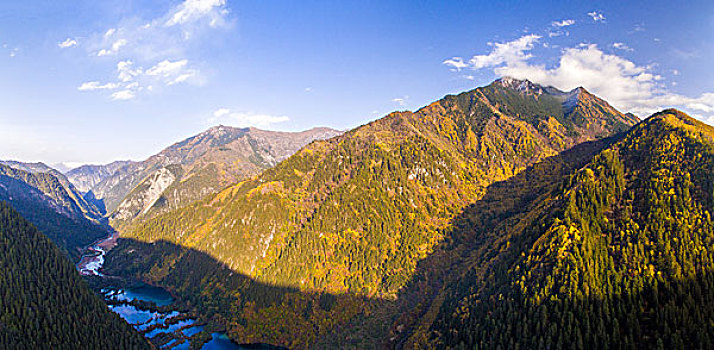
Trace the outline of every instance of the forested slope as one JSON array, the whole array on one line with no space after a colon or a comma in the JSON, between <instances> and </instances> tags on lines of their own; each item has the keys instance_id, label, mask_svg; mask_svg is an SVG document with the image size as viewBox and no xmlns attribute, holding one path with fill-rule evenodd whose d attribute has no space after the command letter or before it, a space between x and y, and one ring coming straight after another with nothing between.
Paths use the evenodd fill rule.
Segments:
<instances>
[{"instance_id":1,"label":"forested slope","mask_svg":"<svg viewBox=\"0 0 714 350\"><path fill-rule=\"evenodd\" d=\"M488 348L685 348L711 348L714 335L714 277L711 272L714 267L712 212L714 205L714 129L675 110L668 110L654 115L632 129L624 138L596 155L586 166L563 178L560 186L539 200L531 214L512 225L508 222L471 233L474 240L481 242L466 261L465 271L445 289L440 310L425 339L415 334L412 343L425 347Z\"/></svg>"},{"instance_id":2,"label":"forested slope","mask_svg":"<svg viewBox=\"0 0 714 350\"><path fill-rule=\"evenodd\" d=\"M348 320L377 319L383 329L368 336L378 343L388 334L385 324L391 324L400 313L393 308L378 318L365 316L374 311L354 296L375 300L396 300L417 272L417 263L431 256L452 231L452 221L463 209L483 196L491 184L508 179L530 166L585 141L599 139L628 129L637 120L621 113L583 89L564 92L513 79L502 79L488 86L443 99L415 112L398 112L326 141L314 142L274 168L182 210L166 213L123 233L125 239L109 256L107 268L115 274L130 270L133 275L161 284L188 298L197 290L207 295L222 295L225 305L209 308L203 303L194 306L227 326L230 335L242 341L262 341L294 347L309 347L315 339L331 334ZM305 303L294 303L289 292L273 304L245 305L239 296L254 294L249 284L232 284L216 278L184 278L192 283L177 283L178 272L191 273L181 266L191 261L189 252L165 255L156 245L144 244L160 240L205 253L232 271L264 284L289 287L322 295L345 296L351 303L338 318L326 312L313 294L299 295ZM280 312L290 312L300 309L308 325L298 322L276 330L268 326L279 322Z\"/></svg>"},{"instance_id":3,"label":"forested slope","mask_svg":"<svg viewBox=\"0 0 714 350\"><path fill-rule=\"evenodd\" d=\"M117 315L111 312L98 296L92 292L76 271L74 267L52 242L4 202L0 203L0 348L7 349L150 349L149 345L142 337Z\"/></svg>"},{"instance_id":4,"label":"forested slope","mask_svg":"<svg viewBox=\"0 0 714 350\"><path fill-rule=\"evenodd\" d=\"M87 214L87 207L77 200L82 197L72 190L72 185L50 173L32 173L0 164L0 200L6 201L25 218L31 222L58 245L74 261L78 260L82 249L95 241L108 235L108 226L99 224L95 218L98 214L90 210L92 214Z\"/></svg>"}]
</instances>

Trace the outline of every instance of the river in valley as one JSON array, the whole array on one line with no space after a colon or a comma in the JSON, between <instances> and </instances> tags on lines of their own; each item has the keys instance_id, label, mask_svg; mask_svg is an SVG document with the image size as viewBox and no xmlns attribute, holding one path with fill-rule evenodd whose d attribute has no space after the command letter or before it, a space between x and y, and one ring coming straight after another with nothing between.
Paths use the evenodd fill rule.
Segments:
<instances>
[{"instance_id":1,"label":"river in valley","mask_svg":"<svg viewBox=\"0 0 714 350\"><path fill-rule=\"evenodd\" d=\"M196 319L173 308L174 298L164 289L140 283L132 283L130 287L116 288L118 287L102 288L100 292L112 311L118 314L160 349L190 349L190 340L201 338L205 340L209 338L203 324L198 324ZM88 247L77 266L78 271L84 276L98 276L104 278L109 278L102 275L101 270L106 252L117 244L118 233L113 233L111 236ZM202 349L217 350L225 350L248 349L233 342L223 332L212 332L208 341L203 344Z\"/></svg>"}]
</instances>

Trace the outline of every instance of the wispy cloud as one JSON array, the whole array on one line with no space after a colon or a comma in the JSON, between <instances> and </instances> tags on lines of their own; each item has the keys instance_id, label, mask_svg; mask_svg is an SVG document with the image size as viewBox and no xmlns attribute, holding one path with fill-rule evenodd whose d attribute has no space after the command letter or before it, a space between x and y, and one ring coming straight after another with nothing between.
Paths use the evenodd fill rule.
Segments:
<instances>
[{"instance_id":1,"label":"wispy cloud","mask_svg":"<svg viewBox=\"0 0 714 350\"><path fill-rule=\"evenodd\" d=\"M444 60L442 63L453 68L451 69L457 71L468 67L469 65L468 63L463 61L463 58L459 57L452 57L452 58Z\"/></svg>"},{"instance_id":2,"label":"wispy cloud","mask_svg":"<svg viewBox=\"0 0 714 350\"><path fill-rule=\"evenodd\" d=\"M409 98L409 96L404 96L402 97L393 98L392 101L392 102L397 103L400 107L404 107Z\"/></svg>"},{"instance_id":3,"label":"wispy cloud","mask_svg":"<svg viewBox=\"0 0 714 350\"><path fill-rule=\"evenodd\" d=\"M63 41L58 43L58 47L63 48L69 48L77 45L78 43L75 39L69 38L67 38L67 39Z\"/></svg>"},{"instance_id":4,"label":"wispy cloud","mask_svg":"<svg viewBox=\"0 0 714 350\"><path fill-rule=\"evenodd\" d=\"M80 85L78 88L79 91L84 91L105 90L111 90L115 89L119 87L119 84L113 83L102 84L98 81L89 81L91 82L86 82Z\"/></svg>"},{"instance_id":5,"label":"wispy cloud","mask_svg":"<svg viewBox=\"0 0 714 350\"><path fill-rule=\"evenodd\" d=\"M98 81L93 81L82 83L77 89L81 91L108 90L120 90L111 94L112 100L126 100L135 98L140 92L147 91L154 91L155 87L160 86L169 86L181 83L190 82L199 85L202 83L202 78L197 70L188 67L188 60L185 59L176 61L164 60L146 69L140 66L136 66L132 60L119 61L116 66L116 82L112 82L103 84Z\"/></svg>"},{"instance_id":6,"label":"wispy cloud","mask_svg":"<svg viewBox=\"0 0 714 350\"><path fill-rule=\"evenodd\" d=\"M704 93L697 97L684 96L667 90L665 79L654 72L654 65L642 66L617 55L604 53L596 44L582 44L562 50L557 65L549 68L542 64L532 63L531 49L541 38L536 35L529 34L509 42L496 44L488 54L474 56L467 62L467 67L474 70L489 69L499 76L509 76L521 79L527 79L541 84L554 86L564 90L568 90L581 86L602 97L623 111L629 111L642 115L647 115L667 107L678 107L691 111L694 115L706 120L714 121L714 93ZM443 64L453 67L453 65L444 60ZM464 61L459 58L458 62Z\"/></svg>"},{"instance_id":7,"label":"wispy cloud","mask_svg":"<svg viewBox=\"0 0 714 350\"><path fill-rule=\"evenodd\" d=\"M109 48L103 49L97 52L97 56L102 57L100 56L105 56L112 55L118 53L119 50L129 42L125 39L121 38L113 42Z\"/></svg>"},{"instance_id":8,"label":"wispy cloud","mask_svg":"<svg viewBox=\"0 0 714 350\"><path fill-rule=\"evenodd\" d=\"M123 90L119 91L113 92L111 96L113 100L128 100L132 99L136 97L136 92L132 90Z\"/></svg>"},{"instance_id":9,"label":"wispy cloud","mask_svg":"<svg viewBox=\"0 0 714 350\"><path fill-rule=\"evenodd\" d=\"M285 122L290 119L286 116L275 116L267 114L244 112L239 112L226 108L219 108L206 120L210 125L225 124L240 127L247 127L251 126L261 128L269 128L276 124Z\"/></svg>"},{"instance_id":10,"label":"wispy cloud","mask_svg":"<svg viewBox=\"0 0 714 350\"><path fill-rule=\"evenodd\" d=\"M225 0L185 0L158 17L147 20L136 18L127 18L113 26L88 38L85 46L90 55L102 60L113 59L117 80L112 82L96 82L98 86L107 86L106 90L116 90L110 95L113 100L126 100L134 98L141 94L184 83L202 84L205 80L198 67L186 58L189 47L203 35L208 35L208 31L216 28L229 26L228 11ZM79 89L83 91L92 91L101 89Z\"/></svg>"},{"instance_id":11,"label":"wispy cloud","mask_svg":"<svg viewBox=\"0 0 714 350\"><path fill-rule=\"evenodd\" d=\"M456 57L443 61L444 64L458 70L466 68L479 69L487 67L499 66L505 63L523 62L532 57L532 54L526 53L532 49L534 44L542 37L534 34L529 34L510 42L492 44L493 48L490 53L483 55L475 55L465 63L462 57Z\"/></svg>"},{"instance_id":12,"label":"wispy cloud","mask_svg":"<svg viewBox=\"0 0 714 350\"><path fill-rule=\"evenodd\" d=\"M575 24L575 20L569 19L565 19L567 20L558 21L554 21L550 24L554 27L566 27Z\"/></svg>"},{"instance_id":13,"label":"wispy cloud","mask_svg":"<svg viewBox=\"0 0 714 350\"><path fill-rule=\"evenodd\" d=\"M621 42L616 42L612 44L612 46L613 48L625 51L633 51L635 50L631 48L625 44Z\"/></svg>"},{"instance_id":14,"label":"wispy cloud","mask_svg":"<svg viewBox=\"0 0 714 350\"><path fill-rule=\"evenodd\" d=\"M595 11L591 11L593 12L588 12L587 14L593 21L598 22L603 22L607 19L605 17L602 13Z\"/></svg>"},{"instance_id":15,"label":"wispy cloud","mask_svg":"<svg viewBox=\"0 0 714 350\"><path fill-rule=\"evenodd\" d=\"M225 0L188 0L177 6L167 17L169 18L165 22L165 26L182 25L199 21L204 20L208 21L209 26L215 27L224 24L224 16L228 14L228 10L224 7L226 3Z\"/></svg>"}]
</instances>

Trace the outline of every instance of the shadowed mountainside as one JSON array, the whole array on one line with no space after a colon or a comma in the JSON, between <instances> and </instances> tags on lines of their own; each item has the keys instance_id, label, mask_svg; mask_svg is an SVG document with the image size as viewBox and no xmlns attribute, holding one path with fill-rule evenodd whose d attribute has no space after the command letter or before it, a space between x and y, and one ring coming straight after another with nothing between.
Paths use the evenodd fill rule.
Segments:
<instances>
[{"instance_id":1,"label":"shadowed mountainside","mask_svg":"<svg viewBox=\"0 0 714 350\"><path fill-rule=\"evenodd\" d=\"M454 218L444 232L446 239L418 264L412 278L400 290L396 297L306 290L302 288L266 287L271 285L236 272L206 253L199 253L212 263L193 258L186 248L166 248L167 242L125 241L107 263L119 273L129 273L172 288L214 322L225 325L233 339L274 343L296 348L319 347L389 348L493 346L543 348L548 344L582 348L594 343L598 347L625 346L680 347L687 343L706 348L711 344L712 300L712 255L709 251L714 235L709 212L714 205L714 153L712 145L713 130L677 111L665 111L648 119L624 135L580 145L539 162L507 180L489 185L482 197ZM320 305L321 297L338 300L340 313L333 313Z\"/></svg>"},{"instance_id":2,"label":"shadowed mountainside","mask_svg":"<svg viewBox=\"0 0 714 350\"><path fill-rule=\"evenodd\" d=\"M439 272L450 268L443 261L459 262L458 251L441 252L441 246L455 235L453 221L464 208L479 201L498 181L507 181L531 166L583 142L622 132L635 122L583 89L566 92L505 78L485 87L442 99L416 112L397 112L332 139L312 143L276 167L184 209L164 214L124 232L124 237L147 243L162 241L204 252L232 270L262 284L284 286L331 295L354 295L372 301L347 305L339 316L308 312L303 319L321 318L326 327L312 332L288 325L266 332L260 330L276 321L269 314L290 311L291 303L284 300L279 308L254 309L256 316L249 339L301 348L319 344L360 347L399 344L406 329L413 330L443 282ZM141 247L126 240L110 253L109 266L120 273L122 264L111 265L122 254L134 254L134 260L124 260L125 267L145 278L175 290L179 281L163 278L175 269L189 273L181 256L142 252ZM252 293L250 285L238 285L224 291L220 280L208 277L192 280L194 292L240 295ZM213 297L223 301L216 309L228 329L245 327L245 317L227 298ZM298 328L314 342L281 343L285 334L294 334ZM567 164L553 171L569 171ZM528 186L549 183L542 179ZM129 268L136 262L141 268Z\"/></svg>"},{"instance_id":3,"label":"shadowed mountainside","mask_svg":"<svg viewBox=\"0 0 714 350\"><path fill-rule=\"evenodd\" d=\"M517 347L527 348L568 347L683 348L685 343L700 348L711 348L714 299L712 284L714 228L711 219L714 198L714 129L675 110L667 110L656 114L636 126L621 140L599 153L584 167L566 178L540 205L512 225L502 223L486 231L473 231L475 239L487 242L469 254L461 274L444 289L434 322L412 337L413 344L428 348Z\"/></svg>"},{"instance_id":4,"label":"shadowed mountainside","mask_svg":"<svg viewBox=\"0 0 714 350\"><path fill-rule=\"evenodd\" d=\"M78 261L82 249L95 241L108 235L109 228L87 218L83 209L76 201L78 193L67 192L66 187L60 179L49 173L31 173L0 164L0 200L4 200L51 239L74 261Z\"/></svg>"},{"instance_id":5,"label":"shadowed mountainside","mask_svg":"<svg viewBox=\"0 0 714 350\"><path fill-rule=\"evenodd\" d=\"M93 221L98 222L102 220L102 212L93 203L86 201L82 194L68 179L65 175L43 163L26 163L14 161L0 161L0 174L26 182L31 186L38 188L45 194L66 210L75 214L83 216Z\"/></svg>"}]
</instances>

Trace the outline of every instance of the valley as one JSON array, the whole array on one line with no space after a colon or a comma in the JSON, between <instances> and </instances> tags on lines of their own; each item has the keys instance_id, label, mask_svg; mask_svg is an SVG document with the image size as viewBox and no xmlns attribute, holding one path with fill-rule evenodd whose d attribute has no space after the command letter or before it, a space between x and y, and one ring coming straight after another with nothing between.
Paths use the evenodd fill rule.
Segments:
<instances>
[{"instance_id":1,"label":"valley","mask_svg":"<svg viewBox=\"0 0 714 350\"><path fill-rule=\"evenodd\" d=\"M598 332L627 332L622 344L675 345L684 339L706 345L708 340L684 332L675 337L647 324L656 310L645 311L656 293L659 301L671 304L670 295L708 288L709 254L705 242L713 239L709 213L713 203L713 129L676 110L665 110L642 121L619 111L581 87L567 92L521 80L502 78L489 85L439 100L414 112L398 112L344 133L323 130L299 136L289 147L294 154L263 163L264 171L253 170L219 181L215 173L198 175L189 168L220 169L236 163L230 155L214 156L216 147L227 153L248 135L269 135L279 140L290 135L217 127L174 145L143 162L112 163L113 173L99 166L78 168L69 179L40 165L6 162L1 194L21 210L40 207L47 217L73 221L77 227L93 227L99 236L79 247L65 243L75 239L73 229L52 236L76 263L76 269L111 310L154 346L163 349L242 349L242 343L254 348L438 348L518 346L537 348L546 343L602 342L605 336L587 333L587 327L600 327ZM604 325L581 323L568 318L578 307L589 318L602 307L595 297L625 309L622 313L607 306L611 322ZM679 232L702 254L695 256L685 252L680 244L664 243L666 232ZM545 324L530 322L542 316L570 331L543 336ZM191 187L192 195L164 208L187 183L209 187ZM698 330L709 321L686 304ZM680 321L663 314L656 316L671 327L681 329ZM112 185L124 198L111 199L101 187ZM58 225L35 214L38 226L55 229ZM263 160L270 159L271 139L262 141ZM621 322L630 322L627 331L616 327ZM193 182L196 177L207 176L211 181ZM667 221L668 231L656 227Z\"/></svg>"},{"instance_id":2,"label":"valley","mask_svg":"<svg viewBox=\"0 0 714 350\"><path fill-rule=\"evenodd\" d=\"M415 350L714 349L714 86L711 82L714 53L714 1L583 2L515 1L279 1L195 0L146 1L29 1L0 1L0 350L249 350Z\"/></svg>"}]
</instances>

